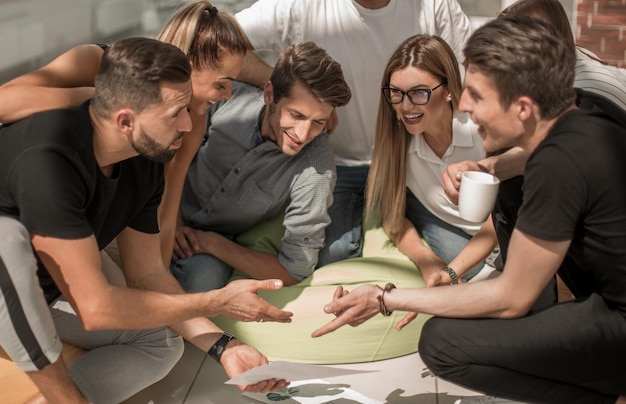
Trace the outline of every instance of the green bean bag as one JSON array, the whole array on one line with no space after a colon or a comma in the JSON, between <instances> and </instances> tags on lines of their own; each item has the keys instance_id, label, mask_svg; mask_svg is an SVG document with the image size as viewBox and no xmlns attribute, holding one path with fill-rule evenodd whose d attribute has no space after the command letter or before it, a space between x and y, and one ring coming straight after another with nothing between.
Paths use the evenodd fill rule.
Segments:
<instances>
[{"instance_id":1,"label":"green bean bag","mask_svg":"<svg viewBox=\"0 0 626 404\"><path fill-rule=\"evenodd\" d=\"M329 334L318 338L309 337L313 331L332 320L333 316L323 312L323 306L331 300L336 287L340 285L351 290L363 284L377 284L382 287L390 281L400 288L424 287L424 281L418 269L391 244L381 228L369 228L365 233L364 256L330 264L315 271L312 276L295 285L276 291L264 291L259 294L271 304L294 313L291 324L264 322L242 322L221 316L213 318L216 324L242 341L257 348L271 360L283 360L316 364L333 364L366 362L392 358L416 352L421 329L428 316L421 315L400 332L395 330L395 324L407 313L397 311L388 317L378 315L357 327L344 326ZM282 217L261 224L236 239L241 244L260 251L277 253L283 232ZM241 273L234 273L233 279L244 277Z\"/></svg>"}]
</instances>

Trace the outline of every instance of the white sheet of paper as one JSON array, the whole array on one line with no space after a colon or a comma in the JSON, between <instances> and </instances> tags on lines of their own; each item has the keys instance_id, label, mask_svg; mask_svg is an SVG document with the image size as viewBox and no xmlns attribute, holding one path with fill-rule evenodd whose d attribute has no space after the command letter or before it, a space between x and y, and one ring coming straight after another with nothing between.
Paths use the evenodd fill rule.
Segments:
<instances>
[{"instance_id":1,"label":"white sheet of paper","mask_svg":"<svg viewBox=\"0 0 626 404\"><path fill-rule=\"evenodd\" d=\"M375 400L355 391L340 383L332 383L319 379L313 379L294 382L286 388L276 392L270 393L243 393L243 395L262 403L272 403L279 402L282 404L312 404L349 402L353 402L363 404L383 404L381 401Z\"/></svg>"},{"instance_id":2,"label":"white sheet of paper","mask_svg":"<svg viewBox=\"0 0 626 404\"><path fill-rule=\"evenodd\" d=\"M371 371L356 370L320 365L315 365L282 361L275 361L267 365L256 367L238 375L226 381L225 384L234 384L241 385L254 384L264 380L273 379L283 379L291 382L300 380L317 379L352 374L375 372Z\"/></svg>"},{"instance_id":3,"label":"white sheet of paper","mask_svg":"<svg viewBox=\"0 0 626 404\"><path fill-rule=\"evenodd\" d=\"M62 300L57 300L53 305L52 307L61 311L74 315L76 315L75 311L69 303L69 302Z\"/></svg>"}]
</instances>

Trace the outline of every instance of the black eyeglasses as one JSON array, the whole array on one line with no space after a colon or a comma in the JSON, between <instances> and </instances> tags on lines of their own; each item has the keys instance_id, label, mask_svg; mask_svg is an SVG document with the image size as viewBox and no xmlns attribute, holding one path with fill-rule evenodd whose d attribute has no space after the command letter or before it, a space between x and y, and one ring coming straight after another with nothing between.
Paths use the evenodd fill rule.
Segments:
<instances>
[{"instance_id":1,"label":"black eyeglasses","mask_svg":"<svg viewBox=\"0 0 626 404\"><path fill-rule=\"evenodd\" d=\"M406 91L406 92L395 88L389 87L384 87L381 89L384 96L387 101L391 104L400 104L404 99L405 94L411 103L415 105L424 105L428 103L431 95L433 91L447 83L444 81L435 87L431 89L417 89Z\"/></svg>"}]
</instances>

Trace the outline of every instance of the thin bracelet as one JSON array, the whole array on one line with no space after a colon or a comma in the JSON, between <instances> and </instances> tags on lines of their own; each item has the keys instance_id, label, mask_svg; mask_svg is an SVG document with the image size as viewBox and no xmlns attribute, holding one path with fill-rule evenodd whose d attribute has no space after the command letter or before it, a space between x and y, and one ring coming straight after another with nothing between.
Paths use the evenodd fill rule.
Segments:
<instances>
[{"instance_id":1,"label":"thin bracelet","mask_svg":"<svg viewBox=\"0 0 626 404\"><path fill-rule=\"evenodd\" d=\"M380 312L383 316L390 316L393 312L394 311L389 311L386 307L384 300L384 296L386 292L390 292L391 290L396 288L396 286L392 283L387 283L382 291L381 296L380 294L377 298L379 302L379 306Z\"/></svg>"}]
</instances>

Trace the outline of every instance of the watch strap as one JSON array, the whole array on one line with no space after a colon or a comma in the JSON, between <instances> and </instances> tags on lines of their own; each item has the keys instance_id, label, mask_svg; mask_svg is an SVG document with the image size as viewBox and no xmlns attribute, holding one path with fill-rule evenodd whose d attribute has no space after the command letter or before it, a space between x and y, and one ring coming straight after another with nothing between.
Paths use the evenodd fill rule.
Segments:
<instances>
[{"instance_id":1,"label":"watch strap","mask_svg":"<svg viewBox=\"0 0 626 404\"><path fill-rule=\"evenodd\" d=\"M231 340L236 339L234 336L228 333L223 333L221 337L217 340L209 350L208 355L219 363L221 363L221 357L224 351L226 346Z\"/></svg>"}]
</instances>

